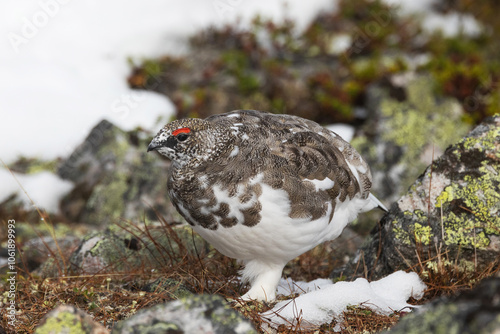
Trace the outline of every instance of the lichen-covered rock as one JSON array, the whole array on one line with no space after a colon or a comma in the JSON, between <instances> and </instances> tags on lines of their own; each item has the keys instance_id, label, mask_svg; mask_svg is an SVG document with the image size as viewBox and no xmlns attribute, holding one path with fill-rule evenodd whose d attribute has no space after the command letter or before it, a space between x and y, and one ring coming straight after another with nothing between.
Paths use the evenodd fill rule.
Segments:
<instances>
[{"instance_id":1,"label":"lichen-covered rock","mask_svg":"<svg viewBox=\"0 0 500 334\"><path fill-rule=\"evenodd\" d=\"M92 319L88 314L72 305L60 305L44 316L44 317L40 322L34 333L37 334L64 334L68 333L75 334L108 334L109 332L106 328Z\"/></svg>"},{"instance_id":2,"label":"lichen-covered rock","mask_svg":"<svg viewBox=\"0 0 500 334\"><path fill-rule=\"evenodd\" d=\"M138 333L142 333L146 334L151 333L213 333L236 334L242 333L249 334L257 332L251 323L236 311L221 297L217 295L196 295L155 306L148 309L142 310L128 319L117 323L114 327L111 333L117 334Z\"/></svg>"},{"instance_id":3,"label":"lichen-covered rock","mask_svg":"<svg viewBox=\"0 0 500 334\"><path fill-rule=\"evenodd\" d=\"M33 270L37 269L48 260L58 262L59 266L58 273L65 270L63 263L68 260L68 255L72 253L79 245L81 239L75 236L68 235L67 236L54 239L52 236L44 236L32 239L23 244L21 248L21 255L24 263L28 269ZM54 276L47 273L43 276Z\"/></svg>"},{"instance_id":4,"label":"lichen-covered rock","mask_svg":"<svg viewBox=\"0 0 500 334\"><path fill-rule=\"evenodd\" d=\"M431 333L438 334L461 333L487 334L500 332L500 278L491 278L482 282L475 288L452 298L443 298L426 305L418 311L402 318L400 322L386 333L397 334L426 334Z\"/></svg>"},{"instance_id":5,"label":"lichen-covered rock","mask_svg":"<svg viewBox=\"0 0 500 334\"><path fill-rule=\"evenodd\" d=\"M398 199L413 182L434 157L440 156L449 145L457 141L466 134L470 127L462 121L464 113L462 108L458 102L452 98L439 97L433 89L434 82L429 77L400 76L393 77L389 88L379 85L373 85L368 91L368 100L367 105L372 115L352 144L369 163L372 171L374 183L373 188L379 198L388 202L392 202Z\"/></svg>"},{"instance_id":6,"label":"lichen-covered rock","mask_svg":"<svg viewBox=\"0 0 500 334\"><path fill-rule=\"evenodd\" d=\"M158 214L169 221L174 221L180 219L168 198L166 187L167 173L169 162L164 159L159 159L153 155L147 155L146 148L147 134L139 130L132 132L125 132L104 119L96 126L92 130L85 140L59 168L58 173L62 178L70 180L75 183L75 189L62 200L61 207L66 217L70 220L105 225L124 219L139 220L158 220Z\"/></svg>"},{"instance_id":7,"label":"lichen-covered rock","mask_svg":"<svg viewBox=\"0 0 500 334\"><path fill-rule=\"evenodd\" d=\"M26 222L22 221L16 222L16 243L18 243L19 251L17 253L18 259L18 263L22 263L24 269L31 272L41 270L40 266L48 262L55 264L51 268L51 272L48 272L42 276L53 276L65 271L65 262L67 262L69 255L77 248L80 243L82 235L84 235L88 227L82 224L77 226L60 223L53 223L48 219L42 219L38 218L32 222ZM0 258L2 252L0 248Z\"/></svg>"},{"instance_id":8,"label":"lichen-covered rock","mask_svg":"<svg viewBox=\"0 0 500 334\"><path fill-rule=\"evenodd\" d=\"M191 229L186 226L177 227L172 230L162 226L148 228L147 232L129 231L116 227L93 233L85 237L79 247L70 257L70 272L77 274L90 274L110 272L131 272L135 270L160 268L166 265L173 264L169 261L181 261L186 253L206 252L210 250L209 245L200 236L192 234Z\"/></svg>"},{"instance_id":9,"label":"lichen-covered rock","mask_svg":"<svg viewBox=\"0 0 500 334\"><path fill-rule=\"evenodd\" d=\"M478 270L500 259L500 115L486 120L456 144L449 147L443 155L432 163L410 188L408 192L395 203L374 230L370 238L360 252L345 268L338 269L331 275L336 276L342 272L347 276L361 274L366 267L373 280L400 269L407 269L421 263L425 266L425 270L437 270L438 265L457 265L464 271Z\"/></svg>"}]
</instances>

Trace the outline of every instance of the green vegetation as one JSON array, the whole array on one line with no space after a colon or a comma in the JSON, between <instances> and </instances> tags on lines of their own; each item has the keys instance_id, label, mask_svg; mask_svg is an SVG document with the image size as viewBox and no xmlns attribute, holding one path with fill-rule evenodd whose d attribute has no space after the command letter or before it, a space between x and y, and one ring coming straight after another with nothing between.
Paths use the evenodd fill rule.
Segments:
<instances>
[{"instance_id":1,"label":"green vegetation","mask_svg":"<svg viewBox=\"0 0 500 334\"><path fill-rule=\"evenodd\" d=\"M434 83L433 94L456 98L465 112L462 120L472 125L498 112L500 97L498 82L500 78L500 47L496 47L500 29L495 17L483 13L498 8L495 3L477 4L463 0L456 2L453 9L473 14L484 28L480 35L472 36L462 33L454 37L448 37L439 32L431 33L424 31L418 18L399 15L396 8L389 6L378 0L341 0L337 12L323 12L300 34L291 20L278 24L261 17L256 17L248 32L229 26L208 29L189 40L193 52L187 57L165 57L154 60L148 59L140 66L136 66L128 81L132 87L149 89L167 94L178 107L178 117L205 117L215 113L245 107L306 116L322 123L342 122L355 123L360 121L354 111L358 107L367 107L367 89L374 83L385 84L391 75L414 71L429 77ZM337 42L343 39L348 41L347 48L339 47ZM440 3L441 10L448 10L449 2ZM415 61L420 56L426 57L427 61ZM440 110L433 110L434 115L439 116Z\"/></svg>"}]
</instances>

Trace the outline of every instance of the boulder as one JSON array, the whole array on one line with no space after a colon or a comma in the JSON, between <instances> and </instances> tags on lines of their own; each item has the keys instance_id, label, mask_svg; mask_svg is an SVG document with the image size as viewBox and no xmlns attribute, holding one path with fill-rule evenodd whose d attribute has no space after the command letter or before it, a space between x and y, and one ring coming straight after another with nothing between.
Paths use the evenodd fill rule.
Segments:
<instances>
[{"instance_id":1,"label":"boulder","mask_svg":"<svg viewBox=\"0 0 500 334\"><path fill-rule=\"evenodd\" d=\"M69 236L60 237L55 239L50 236L44 236L32 239L23 244L21 248L21 255L23 260L23 264L30 270L38 269L42 271L44 270L39 268L49 260L54 263L54 269L58 268L57 273L64 272L65 269L63 264L68 260L68 255L72 253L78 246L81 240L79 237L68 235ZM42 274L44 276L54 276L54 272Z\"/></svg>"},{"instance_id":2,"label":"boulder","mask_svg":"<svg viewBox=\"0 0 500 334\"><path fill-rule=\"evenodd\" d=\"M357 255L344 267L334 270L331 277L366 275L370 278L377 279L401 269L421 269L424 276L431 271L435 272L447 266L466 272L478 271L499 262L500 237L500 115L487 119L457 143L447 148L444 154L433 162L402 197L392 205L389 211L381 220Z\"/></svg>"},{"instance_id":3,"label":"boulder","mask_svg":"<svg viewBox=\"0 0 500 334\"><path fill-rule=\"evenodd\" d=\"M60 305L45 315L40 322L34 333L37 334L49 333L54 334L76 333L83 334L108 334L109 332L106 328L92 319L88 314L72 305Z\"/></svg>"},{"instance_id":4,"label":"boulder","mask_svg":"<svg viewBox=\"0 0 500 334\"><path fill-rule=\"evenodd\" d=\"M370 115L351 143L369 163L373 177L373 184L372 189L379 199L387 203L396 201L432 161L434 157L440 156L448 146L456 142L469 131L470 126L463 121L464 111L458 101L453 98L445 98L436 94L434 89L435 83L428 77L419 77L410 71L407 75L393 75L385 84L380 82L371 85L367 92L367 108Z\"/></svg>"},{"instance_id":5,"label":"boulder","mask_svg":"<svg viewBox=\"0 0 500 334\"><path fill-rule=\"evenodd\" d=\"M195 295L155 306L148 309L141 310L131 317L116 324L111 333L117 334L138 333L169 333L173 334L180 333L219 333L236 334L243 333L248 334L257 332L251 322L245 318L231 307L221 296L215 295Z\"/></svg>"},{"instance_id":6,"label":"boulder","mask_svg":"<svg viewBox=\"0 0 500 334\"><path fill-rule=\"evenodd\" d=\"M86 274L126 272L132 272L139 270L159 268L177 263L188 253L194 256L198 253L205 253L210 251L209 244L199 236L193 233L190 227L182 226L171 229L163 226L150 227L144 232L128 227L124 229L115 226L102 231L95 232L85 237L78 248L70 257L70 272L74 274Z\"/></svg>"},{"instance_id":7,"label":"boulder","mask_svg":"<svg viewBox=\"0 0 500 334\"><path fill-rule=\"evenodd\" d=\"M60 176L75 183L75 188L61 201L61 207L64 214L70 221L87 222L106 226L121 220L151 220L158 221L158 215L170 221L181 220L169 200L166 189L167 173L169 161L147 153L146 149L148 140L151 135L140 130L129 132L125 132L104 119L93 128L83 143L63 162L58 170Z\"/></svg>"}]
</instances>

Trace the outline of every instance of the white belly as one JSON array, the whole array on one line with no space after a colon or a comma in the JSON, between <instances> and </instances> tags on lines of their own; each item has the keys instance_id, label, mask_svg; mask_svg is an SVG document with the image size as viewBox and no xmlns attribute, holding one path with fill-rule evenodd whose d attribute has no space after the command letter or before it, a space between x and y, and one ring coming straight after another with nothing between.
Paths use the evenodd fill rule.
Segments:
<instances>
[{"instance_id":1,"label":"white belly","mask_svg":"<svg viewBox=\"0 0 500 334\"><path fill-rule=\"evenodd\" d=\"M262 183L262 194L258 199L262 204L261 221L256 225L251 227L240 224L230 227L219 226L216 230L209 230L197 225L192 228L218 250L226 256L246 261L254 259L258 259L272 263L287 262L325 241L337 238L348 223L355 218L360 207L365 204L366 200L356 199L343 203L338 203L331 221L330 220L332 205L328 202L328 209L325 215L313 221L307 218L293 219L289 217L291 206L287 191L273 189L269 186Z\"/></svg>"}]
</instances>

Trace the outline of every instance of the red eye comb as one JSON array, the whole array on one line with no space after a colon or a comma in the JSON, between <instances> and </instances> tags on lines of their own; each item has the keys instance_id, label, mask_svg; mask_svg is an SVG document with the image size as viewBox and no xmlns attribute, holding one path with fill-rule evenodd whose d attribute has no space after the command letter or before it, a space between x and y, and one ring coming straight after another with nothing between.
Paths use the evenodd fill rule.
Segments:
<instances>
[{"instance_id":1,"label":"red eye comb","mask_svg":"<svg viewBox=\"0 0 500 334\"><path fill-rule=\"evenodd\" d=\"M181 128L174 130L172 133L173 136L176 136L181 133L189 133L192 131L188 128Z\"/></svg>"}]
</instances>

